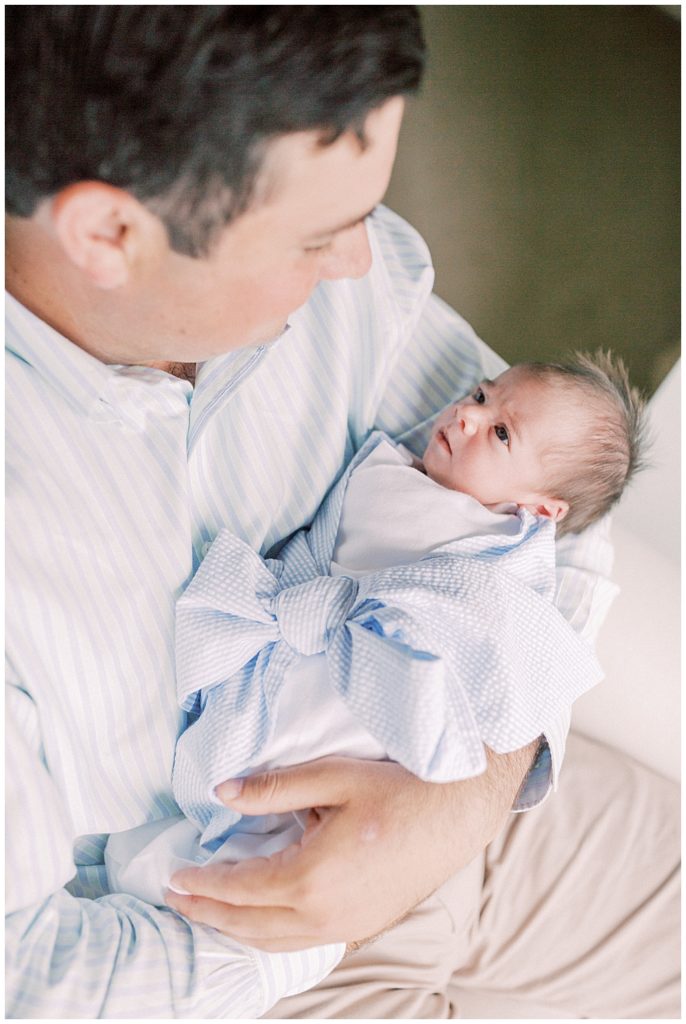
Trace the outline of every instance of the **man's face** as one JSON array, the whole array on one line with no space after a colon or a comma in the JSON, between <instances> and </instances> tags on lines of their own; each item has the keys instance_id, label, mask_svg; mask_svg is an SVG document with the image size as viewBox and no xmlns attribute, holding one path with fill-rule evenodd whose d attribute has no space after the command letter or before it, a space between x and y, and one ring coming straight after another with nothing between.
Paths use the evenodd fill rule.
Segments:
<instances>
[{"instance_id":1,"label":"man's face","mask_svg":"<svg viewBox=\"0 0 686 1024\"><path fill-rule=\"evenodd\" d=\"M570 440L578 426L571 401L556 389L514 366L493 381L485 381L470 395L445 409L438 418L423 459L427 475L441 485L470 495L489 507L506 501L522 505L537 504L545 494L546 467L544 458L551 447Z\"/></svg>"},{"instance_id":2,"label":"man's face","mask_svg":"<svg viewBox=\"0 0 686 1024\"><path fill-rule=\"evenodd\" d=\"M240 347L272 340L282 332L289 315L304 303L320 280L362 277L371 266L371 256L363 219L384 196L392 170L404 101L397 96L370 114L364 127L368 144L364 149L350 132L329 146L319 146L316 133L297 133L279 138L269 146L258 182L254 206L226 227L207 258L193 259L160 245L158 259L141 264L142 271L129 294L147 350L145 358L194 362Z\"/></svg>"}]
</instances>

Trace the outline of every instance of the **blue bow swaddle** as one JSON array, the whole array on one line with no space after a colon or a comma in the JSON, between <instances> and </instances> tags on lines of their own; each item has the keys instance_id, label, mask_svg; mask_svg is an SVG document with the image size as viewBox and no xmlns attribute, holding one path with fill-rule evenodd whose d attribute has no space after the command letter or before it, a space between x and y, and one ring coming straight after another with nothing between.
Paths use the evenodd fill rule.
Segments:
<instances>
[{"instance_id":1,"label":"blue bow swaddle","mask_svg":"<svg viewBox=\"0 0 686 1024\"><path fill-rule=\"evenodd\" d=\"M500 753L520 748L539 736L557 715L601 677L593 652L554 608L554 528L520 509L518 533L512 536L472 537L443 545L413 564L381 570L358 579L328 575L349 475L385 436L375 432L352 461L319 510L311 526L296 533L275 559L264 559L228 530L221 531L177 606L177 672L179 701L189 711L199 703L203 713L179 740L174 771L175 796L185 814L197 823L207 844L221 836L240 816L219 804L212 791L222 780L248 773L269 740L284 672L302 656L326 654L329 682L353 714L394 759L421 778L435 782L454 781L481 773L486 767L484 744Z\"/></svg>"}]
</instances>

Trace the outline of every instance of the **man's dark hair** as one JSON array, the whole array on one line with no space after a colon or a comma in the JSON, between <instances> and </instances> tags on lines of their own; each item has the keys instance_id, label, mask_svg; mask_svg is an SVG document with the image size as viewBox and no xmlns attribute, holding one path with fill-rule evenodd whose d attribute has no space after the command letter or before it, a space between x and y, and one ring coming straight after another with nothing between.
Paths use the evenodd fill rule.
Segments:
<instances>
[{"instance_id":1,"label":"man's dark hair","mask_svg":"<svg viewBox=\"0 0 686 1024\"><path fill-rule=\"evenodd\" d=\"M217 232L249 205L267 141L285 133L312 130L320 131L322 144L329 144L347 130L354 130L364 145L363 125L368 112L393 96L417 90L423 69L424 47L417 8L405 6L56 6L13 6L6 7L6 209L12 215L29 217L41 200L80 180L99 180L127 190L162 218L175 250L194 256L207 253Z\"/></svg>"}]
</instances>

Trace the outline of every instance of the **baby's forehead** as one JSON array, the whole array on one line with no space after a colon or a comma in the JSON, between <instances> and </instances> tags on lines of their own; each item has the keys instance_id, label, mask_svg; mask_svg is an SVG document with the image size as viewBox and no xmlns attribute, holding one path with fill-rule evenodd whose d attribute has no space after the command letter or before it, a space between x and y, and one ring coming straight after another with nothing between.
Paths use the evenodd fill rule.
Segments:
<instances>
[{"instance_id":1,"label":"baby's forehead","mask_svg":"<svg viewBox=\"0 0 686 1024\"><path fill-rule=\"evenodd\" d=\"M513 366L493 379L484 381L495 393L518 399L524 406L533 405L544 396L548 396L557 403L573 405L581 400L582 389L574 378L547 368L542 369L524 364Z\"/></svg>"},{"instance_id":2,"label":"baby's forehead","mask_svg":"<svg viewBox=\"0 0 686 1024\"><path fill-rule=\"evenodd\" d=\"M492 378L483 378L475 384L473 390L483 388L497 398L516 400L523 408L542 394L563 397L566 390L564 380L539 372L535 369L525 365L516 365L505 370Z\"/></svg>"},{"instance_id":3,"label":"baby's forehead","mask_svg":"<svg viewBox=\"0 0 686 1024\"><path fill-rule=\"evenodd\" d=\"M481 389L487 392L491 398L502 400L505 406L512 405L522 417L542 414L542 401L546 409L552 414L562 417L566 411L577 412L584 399L585 392L573 377L560 373L553 372L550 367L534 364L516 364L492 378L483 378L475 382L467 392L456 397L456 402L467 396L476 394Z\"/></svg>"},{"instance_id":4,"label":"baby's forehead","mask_svg":"<svg viewBox=\"0 0 686 1024\"><path fill-rule=\"evenodd\" d=\"M520 425L533 424L538 428L535 432L540 444L546 443L547 435L559 442L575 443L584 436L584 417L580 415L589 398L572 378L559 374L539 371L526 366L515 366L497 377L491 383L492 394L502 399L502 408L512 414ZM594 417L602 411L598 408L594 408ZM597 406L597 402L591 400L591 404Z\"/></svg>"}]
</instances>

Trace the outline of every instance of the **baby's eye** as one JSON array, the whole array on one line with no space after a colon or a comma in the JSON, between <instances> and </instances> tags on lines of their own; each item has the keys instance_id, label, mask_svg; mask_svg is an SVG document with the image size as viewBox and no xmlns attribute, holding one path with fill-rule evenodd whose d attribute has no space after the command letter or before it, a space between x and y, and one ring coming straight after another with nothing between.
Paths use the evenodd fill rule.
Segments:
<instances>
[{"instance_id":1,"label":"baby's eye","mask_svg":"<svg viewBox=\"0 0 686 1024\"><path fill-rule=\"evenodd\" d=\"M497 437L504 444L509 446L509 435L506 427L502 425L498 425L494 428Z\"/></svg>"},{"instance_id":2,"label":"baby's eye","mask_svg":"<svg viewBox=\"0 0 686 1024\"><path fill-rule=\"evenodd\" d=\"M473 395L474 400L479 404L483 404L485 401L485 395L480 387L476 389Z\"/></svg>"}]
</instances>

